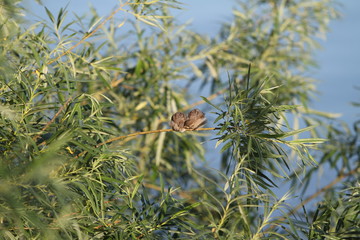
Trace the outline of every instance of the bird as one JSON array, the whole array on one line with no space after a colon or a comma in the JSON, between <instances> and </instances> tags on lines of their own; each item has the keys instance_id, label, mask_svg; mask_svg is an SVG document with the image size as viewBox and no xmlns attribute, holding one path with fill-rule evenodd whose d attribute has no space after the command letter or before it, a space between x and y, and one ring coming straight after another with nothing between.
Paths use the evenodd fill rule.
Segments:
<instances>
[{"instance_id":1,"label":"bird","mask_svg":"<svg viewBox=\"0 0 360 240\"><path fill-rule=\"evenodd\" d=\"M176 112L176 113L172 115L170 123L171 128L175 131L183 132L187 130L184 127L185 121L187 120L187 116L184 113L180 112Z\"/></svg>"},{"instance_id":2,"label":"bird","mask_svg":"<svg viewBox=\"0 0 360 240\"><path fill-rule=\"evenodd\" d=\"M207 120L204 113L198 109L193 109L188 113L187 120L186 120L184 125L185 129L194 130L195 130L205 125L207 121Z\"/></svg>"}]
</instances>

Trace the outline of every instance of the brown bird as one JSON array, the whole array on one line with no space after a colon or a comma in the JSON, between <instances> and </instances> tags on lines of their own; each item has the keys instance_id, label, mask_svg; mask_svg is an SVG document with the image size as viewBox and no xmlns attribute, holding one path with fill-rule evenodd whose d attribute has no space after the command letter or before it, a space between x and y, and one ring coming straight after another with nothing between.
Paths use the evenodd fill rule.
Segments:
<instances>
[{"instance_id":1,"label":"brown bird","mask_svg":"<svg viewBox=\"0 0 360 240\"><path fill-rule=\"evenodd\" d=\"M185 127L186 129L195 130L205 125L207 121L207 120L204 113L198 109L194 109L188 113L188 116L186 121L185 122Z\"/></svg>"},{"instance_id":2,"label":"brown bird","mask_svg":"<svg viewBox=\"0 0 360 240\"><path fill-rule=\"evenodd\" d=\"M185 122L187 119L186 115L184 113L180 112L176 112L176 113L172 115L170 125L173 130L176 131L184 132L186 129L184 127Z\"/></svg>"}]
</instances>

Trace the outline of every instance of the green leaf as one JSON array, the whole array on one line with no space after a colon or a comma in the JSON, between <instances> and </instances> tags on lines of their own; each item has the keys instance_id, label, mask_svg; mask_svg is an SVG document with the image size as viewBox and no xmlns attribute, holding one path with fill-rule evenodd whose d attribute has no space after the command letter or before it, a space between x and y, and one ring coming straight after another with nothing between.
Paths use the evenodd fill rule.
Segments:
<instances>
[{"instance_id":1,"label":"green leaf","mask_svg":"<svg viewBox=\"0 0 360 240\"><path fill-rule=\"evenodd\" d=\"M218 110L221 111L221 109L215 105L210 102L206 97L201 96L201 97L204 101L212 106Z\"/></svg>"},{"instance_id":2,"label":"green leaf","mask_svg":"<svg viewBox=\"0 0 360 240\"><path fill-rule=\"evenodd\" d=\"M55 19L53 15L46 6L45 8L46 12L52 23L56 22L55 21Z\"/></svg>"},{"instance_id":3,"label":"green leaf","mask_svg":"<svg viewBox=\"0 0 360 240\"><path fill-rule=\"evenodd\" d=\"M316 144L323 143L329 140L325 139L319 138L305 138L303 139L299 139L288 141L286 142L290 143L305 144L307 143L310 144Z\"/></svg>"},{"instance_id":4,"label":"green leaf","mask_svg":"<svg viewBox=\"0 0 360 240\"><path fill-rule=\"evenodd\" d=\"M272 106L271 105L270 110L276 112L280 112L288 110L296 109L302 106L300 105L281 105L279 106Z\"/></svg>"},{"instance_id":5,"label":"green leaf","mask_svg":"<svg viewBox=\"0 0 360 240\"><path fill-rule=\"evenodd\" d=\"M220 152L224 152L228 149L233 145L233 142L232 141L228 141L221 149Z\"/></svg>"}]
</instances>

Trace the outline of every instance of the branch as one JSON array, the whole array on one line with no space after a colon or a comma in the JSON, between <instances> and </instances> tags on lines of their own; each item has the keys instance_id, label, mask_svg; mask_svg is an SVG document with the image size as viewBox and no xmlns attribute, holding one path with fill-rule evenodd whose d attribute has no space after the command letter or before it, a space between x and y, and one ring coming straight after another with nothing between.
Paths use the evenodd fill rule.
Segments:
<instances>
[{"instance_id":1,"label":"branch","mask_svg":"<svg viewBox=\"0 0 360 240\"><path fill-rule=\"evenodd\" d=\"M213 94L206 98L209 100L210 100L214 99L228 90L228 88L224 88L222 89L221 89L215 93ZM203 100L199 100L201 101L196 102L181 109L179 110L181 111L185 111L193 108L206 102Z\"/></svg>"},{"instance_id":2,"label":"branch","mask_svg":"<svg viewBox=\"0 0 360 240\"><path fill-rule=\"evenodd\" d=\"M152 133L171 132L175 130L169 129L158 129L160 130L156 130L139 132L134 133L123 136L116 137L108 140L104 142L100 143L95 146L97 148L103 145L116 141L131 137L135 137L139 135L151 134ZM219 128L201 128L194 130L188 129L185 131L203 131L216 130ZM75 158L78 158L84 155L88 151L84 151L75 156Z\"/></svg>"},{"instance_id":3,"label":"branch","mask_svg":"<svg viewBox=\"0 0 360 240\"><path fill-rule=\"evenodd\" d=\"M70 97L60 108L56 114L54 116L44 127L41 131L45 131L54 121L59 115L63 109L67 106L72 99L72 97Z\"/></svg>"},{"instance_id":4,"label":"branch","mask_svg":"<svg viewBox=\"0 0 360 240\"><path fill-rule=\"evenodd\" d=\"M286 214L286 217L279 218L278 221L284 221L288 217L291 215L295 214L298 210L304 206L312 200L317 197L324 192L328 190L338 183L343 179L351 175L355 174L359 171L359 167L358 167L345 174L343 173L342 173L335 179L327 185L323 187L319 190L310 196L308 197L300 203L294 208ZM276 225L272 225L266 230L268 231L272 230L275 226Z\"/></svg>"},{"instance_id":5,"label":"branch","mask_svg":"<svg viewBox=\"0 0 360 240\"><path fill-rule=\"evenodd\" d=\"M41 130L41 132L45 131L55 120L63 110L68 105L72 99L72 97L70 97L59 109L58 111L53 117ZM40 137L40 134L39 134L34 137L33 138L34 141ZM43 145L47 142L43 141L39 146Z\"/></svg>"},{"instance_id":6,"label":"branch","mask_svg":"<svg viewBox=\"0 0 360 240\"><path fill-rule=\"evenodd\" d=\"M130 137L134 137L135 136L149 134L156 133L167 132L171 132L175 130L169 129L158 129L160 130L156 130L148 131L138 132L130 134L123 136L116 137L108 140L104 142L100 143L97 145L95 146L97 147L110 143L116 141ZM188 129L185 131L205 131L214 130L217 128L201 128L194 130Z\"/></svg>"},{"instance_id":7,"label":"branch","mask_svg":"<svg viewBox=\"0 0 360 240\"><path fill-rule=\"evenodd\" d=\"M356 168L347 173L346 174L342 173L335 179L330 183L322 188L321 189L305 199L292 210L290 212L288 215L290 215L294 213L305 205L312 200L317 197L322 193L326 191L332 187L336 184L340 182L342 179L354 174L360 169L358 168Z\"/></svg>"}]
</instances>

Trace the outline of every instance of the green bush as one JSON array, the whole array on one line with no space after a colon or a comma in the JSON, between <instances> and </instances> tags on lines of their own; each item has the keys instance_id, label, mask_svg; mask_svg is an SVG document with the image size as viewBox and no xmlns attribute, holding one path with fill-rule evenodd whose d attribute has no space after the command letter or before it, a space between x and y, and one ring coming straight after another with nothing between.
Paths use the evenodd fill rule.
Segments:
<instances>
[{"instance_id":1,"label":"green bush","mask_svg":"<svg viewBox=\"0 0 360 240\"><path fill-rule=\"evenodd\" d=\"M301 239L339 239L359 236L359 187L355 187L359 177L357 132L352 133L323 124L328 114L315 112L307 106L317 87L306 75L314 63L312 53L319 45L317 37L326 33L328 22L338 16L335 4L328 0L310 1L239 1L230 23L224 23L218 35L212 38L188 30L186 25L178 24L171 14L174 9L181 9L182 4L174 0L152 1L128 1L120 4L107 16L99 16L94 8L91 16L69 16L67 8L52 12L44 7L48 19L30 23L20 1L1 0L0 5L1 32L0 53L0 232L4 239ZM350 181L354 185L343 186L341 195L333 186L319 190L319 194L326 192L324 201L313 212L300 209L306 201L295 207L288 200L299 194L317 171L316 165L332 161L334 167L343 164L336 181ZM208 117L212 116L206 128L181 133L170 130L167 123L173 113L194 108L202 104ZM208 167L209 160L216 157L223 167L217 170ZM351 136L353 140L339 147L341 135ZM209 94L197 103L189 104L201 94ZM325 126L327 136L319 133L319 123ZM216 140L216 150L203 143ZM206 87L209 91L196 91L194 86ZM280 197L277 188L288 193ZM305 138L298 137L303 132L308 132ZM287 192L288 187L291 180L293 188ZM299 121L306 127L300 129Z\"/></svg>"}]
</instances>

